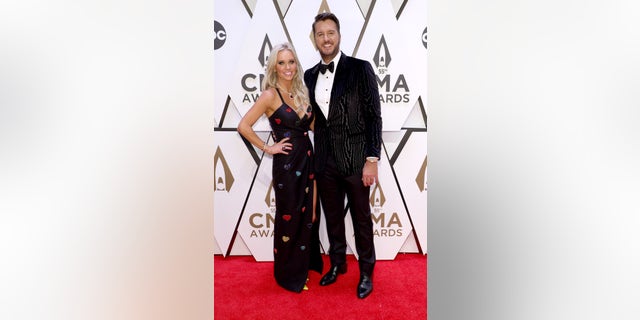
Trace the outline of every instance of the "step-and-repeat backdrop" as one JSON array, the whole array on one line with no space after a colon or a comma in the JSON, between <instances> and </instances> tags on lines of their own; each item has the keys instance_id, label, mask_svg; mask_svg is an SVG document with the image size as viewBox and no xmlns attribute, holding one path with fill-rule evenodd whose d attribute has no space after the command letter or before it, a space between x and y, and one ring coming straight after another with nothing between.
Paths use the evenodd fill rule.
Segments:
<instances>
[{"instance_id":1,"label":"step-and-repeat backdrop","mask_svg":"<svg viewBox=\"0 0 640 320\"><path fill-rule=\"evenodd\" d=\"M253 255L257 261L273 261L274 194L271 177L272 158L244 141L236 130L237 123L260 95L260 85L265 72L265 62L273 46L282 42L291 42L298 54L303 71L320 61L319 53L314 49L311 25L316 14L326 11L333 12L341 21L341 49L344 53L370 62L377 76L383 120L383 151L379 165L379 182L371 188L370 200L377 258L381 260L393 260L398 252L427 252L427 30L426 0L290 0L286 1L270 0L219 0L215 2L214 23L215 108L214 131L214 229L215 253L225 255ZM264 141L268 141L270 128L264 115L253 127ZM350 252L355 254L355 244L350 217L346 215L347 235ZM323 217L321 216L320 236L323 250L328 253L328 241Z\"/></svg>"}]
</instances>

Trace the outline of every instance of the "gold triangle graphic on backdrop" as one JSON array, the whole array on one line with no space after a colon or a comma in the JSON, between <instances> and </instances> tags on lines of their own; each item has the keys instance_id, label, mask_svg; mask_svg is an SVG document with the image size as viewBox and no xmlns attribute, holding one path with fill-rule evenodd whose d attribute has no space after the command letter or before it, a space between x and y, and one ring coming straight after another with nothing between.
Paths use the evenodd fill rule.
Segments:
<instances>
[{"instance_id":1,"label":"gold triangle graphic on backdrop","mask_svg":"<svg viewBox=\"0 0 640 320\"><path fill-rule=\"evenodd\" d=\"M421 192L426 191L427 187L427 174L426 176L427 170L428 157L429 156L425 155L425 158L421 166L418 174L415 181L416 181L418 188Z\"/></svg>"},{"instance_id":2,"label":"gold triangle graphic on backdrop","mask_svg":"<svg viewBox=\"0 0 640 320\"><path fill-rule=\"evenodd\" d=\"M229 167L219 146L218 146L215 153L214 158L214 175L215 191L224 191L229 192L234 182L234 178L229 169Z\"/></svg>"}]
</instances>

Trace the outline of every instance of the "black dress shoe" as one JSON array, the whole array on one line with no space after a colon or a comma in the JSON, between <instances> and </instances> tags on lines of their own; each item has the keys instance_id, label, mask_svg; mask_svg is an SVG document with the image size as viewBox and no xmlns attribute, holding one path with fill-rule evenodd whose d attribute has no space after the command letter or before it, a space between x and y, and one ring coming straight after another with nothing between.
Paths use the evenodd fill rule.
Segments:
<instances>
[{"instance_id":1,"label":"black dress shoe","mask_svg":"<svg viewBox=\"0 0 640 320\"><path fill-rule=\"evenodd\" d=\"M361 275L359 283L357 289L357 294L358 298L363 299L367 297L372 291L373 289L372 278L366 275Z\"/></svg>"},{"instance_id":2,"label":"black dress shoe","mask_svg":"<svg viewBox=\"0 0 640 320\"><path fill-rule=\"evenodd\" d=\"M321 286L325 286L331 284L335 282L338 276L338 274L343 274L347 272L347 264L343 264L339 266L331 266L331 267L327 273L321 278L320 284Z\"/></svg>"}]
</instances>

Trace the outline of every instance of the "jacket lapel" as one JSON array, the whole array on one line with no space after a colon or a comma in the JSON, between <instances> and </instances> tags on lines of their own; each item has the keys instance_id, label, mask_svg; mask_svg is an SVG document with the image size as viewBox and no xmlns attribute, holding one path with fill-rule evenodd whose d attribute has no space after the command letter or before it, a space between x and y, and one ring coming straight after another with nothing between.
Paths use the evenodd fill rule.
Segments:
<instances>
[{"instance_id":1,"label":"jacket lapel","mask_svg":"<svg viewBox=\"0 0 640 320\"><path fill-rule=\"evenodd\" d=\"M310 100L314 105L315 103L315 88L319 71L319 63L318 63L311 69L311 73L309 79L310 80L307 86L308 88Z\"/></svg>"},{"instance_id":2,"label":"jacket lapel","mask_svg":"<svg viewBox=\"0 0 640 320\"><path fill-rule=\"evenodd\" d=\"M329 116L328 114L327 118L329 119L337 116L341 114L345 110L337 110L343 108L343 106L339 105L339 98L343 95L347 85L346 81L350 68L347 57L346 55L342 54L336 69L336 75L333 82L333 86L331 92Z\"/></svg>"}]
</instances>

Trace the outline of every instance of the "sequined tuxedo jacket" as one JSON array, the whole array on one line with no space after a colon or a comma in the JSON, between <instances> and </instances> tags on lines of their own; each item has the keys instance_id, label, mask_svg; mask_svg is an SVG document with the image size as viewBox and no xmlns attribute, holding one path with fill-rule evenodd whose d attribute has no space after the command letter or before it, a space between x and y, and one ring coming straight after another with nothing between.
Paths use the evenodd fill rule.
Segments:
<instances>
[{"instance_id":1,"label":"sequined tuxedo jacket","mask_svg":"<svg viewBox=\"0 0 640 320\"><path fill-rule=\"evenodd\" d=\"M314 128L315 172L322 172L326 163L327 157L330 151L336 162L338 171L345 176L361 173L366 157L373 156L380 158L382 122L378 87L375 74L369 62L342 54L335 71L336 72L331 93L329 114L325 116L315 101L315 89L319 71L320 62L305 72L304 79L309 91L311 103L316 116Z\"/></svg>"}]
</instances>

